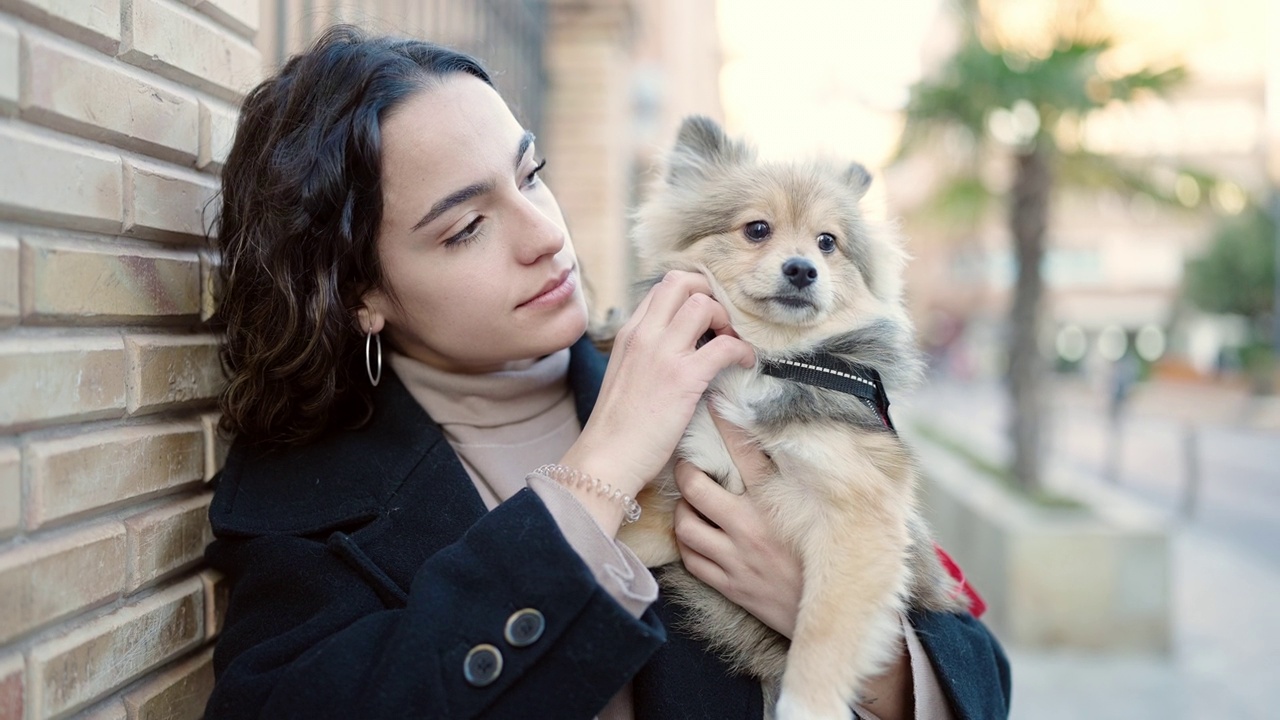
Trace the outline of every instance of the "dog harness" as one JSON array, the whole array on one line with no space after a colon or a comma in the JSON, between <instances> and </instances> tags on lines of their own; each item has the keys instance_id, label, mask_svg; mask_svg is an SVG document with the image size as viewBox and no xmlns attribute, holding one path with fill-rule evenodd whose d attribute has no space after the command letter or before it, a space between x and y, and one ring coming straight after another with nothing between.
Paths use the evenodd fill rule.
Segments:
<instances>
[{"instance_id":1,"label":"dog harness","mask_svg":"<svg viewBox=\"0 0 1280 720\"><path fill-rule=\"evenodd\" d=\"M896 433L888 412L889 401L879 374L876 370L849 362L831 353L817 353L790 359L764 360L761 365L761 372L769 376L840 392L855 396L876 413L886 428Z\"/></svg>"}]
</instances>

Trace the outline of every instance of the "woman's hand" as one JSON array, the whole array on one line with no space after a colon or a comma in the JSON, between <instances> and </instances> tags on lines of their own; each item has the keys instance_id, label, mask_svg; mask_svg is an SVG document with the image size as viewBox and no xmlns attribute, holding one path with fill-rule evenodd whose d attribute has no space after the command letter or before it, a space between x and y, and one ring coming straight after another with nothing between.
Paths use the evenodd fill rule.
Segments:
<instances>
[{"instance_id":1,"label":"woman's hand","mask_svg":"<svg viewBox=\"0 0 1280 720\"><path fill-rule=\"evenodd\" d=\"M803 568L799 557L773 533L769 521L753 498L753 491L777 470L773 463L745 432L712 412L712 417L747 488L742 496L729 492L697 468L682 460L676 464L676 481L683 497L675 512L675 531L678 547L687 570L787 638L793 635L803 589ZM864 706L886 720L912 717L914 713L911 664L903 642L896 657L883 673L866 681Z\"/></svg>"},{"instance_id":2,"label":"woman's hand","mask_svg":"<svg viewBox=\"0 0 1280 720\"><path fill-rule=\"evenodd\" d=\"M755 361L753 348L732 334L726 309L712 298L710 286L701 274L672 271L650 290L631 318L618 333L596 405L578 440L562 460L563 464L605 481L633 496L654 478L668 461L692 417L700 397L717 373L733 364L751 368ZM697 348L698 340L710 329L717 337ZM608 518L601 525L616 528Z\"/></svg>"},{"instance_id":3,"label":"woman's hand","mask_svg":"<svg viewBox=\"0 0 1280 720\"><path fill-rule=\"evenodd\" d=\"M690 572L784 636L791 637L794 630L803 587L802 563L797 555L775 535L767 518L752 495L760 483L777 471L772 462L744 431L717 416L713 410L712 417L745 484L744 495L734 495L701 471L683 460L676 465L676 481L683 497L675 511L675 534L683 562Z\"/></svg>"}]
</instances>

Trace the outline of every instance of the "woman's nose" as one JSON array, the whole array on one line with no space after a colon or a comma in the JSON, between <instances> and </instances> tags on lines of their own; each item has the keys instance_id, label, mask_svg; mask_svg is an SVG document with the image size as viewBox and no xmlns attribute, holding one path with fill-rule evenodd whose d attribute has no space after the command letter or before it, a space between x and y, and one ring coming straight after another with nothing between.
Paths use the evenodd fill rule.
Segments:
<instances>
[{"instance_id":1,"label":"woman's nose","mask_svg":"<svg viewBox=\"0 0 1280 720\"><path fill-rule=\"evenodd\" d=\"M558 254L566 243L567 235L557 218L530 198L524 197L520 221L522 227L518 229L520 236L520 260L525 263L533 263L545 256Z\"/></svg>"}]
</instances>

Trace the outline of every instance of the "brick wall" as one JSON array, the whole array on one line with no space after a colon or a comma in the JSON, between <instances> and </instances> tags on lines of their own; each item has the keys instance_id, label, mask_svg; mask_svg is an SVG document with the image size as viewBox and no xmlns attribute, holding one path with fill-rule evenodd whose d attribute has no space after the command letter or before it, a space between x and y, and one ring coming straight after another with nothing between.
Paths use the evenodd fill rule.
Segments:
<instances>
[{"instance_id":1,"label":"brick wall","mask_svg":"<svg viewBox=\"0 0 1280 720\"><path fill-rule=\"evenodd\" d=\"M255 41L261 0L0 0L0 720L65 717L138 718L198 718L212 681L210 655L225 594L221 580L198 564L208 539L206 484L226 451L214 433L214 399L222 384L214 338L203 325L212 312L210 283L215 257L203 240L203 229L234 128L236 102L262 73Z\"/></svg>"}]
</instances>

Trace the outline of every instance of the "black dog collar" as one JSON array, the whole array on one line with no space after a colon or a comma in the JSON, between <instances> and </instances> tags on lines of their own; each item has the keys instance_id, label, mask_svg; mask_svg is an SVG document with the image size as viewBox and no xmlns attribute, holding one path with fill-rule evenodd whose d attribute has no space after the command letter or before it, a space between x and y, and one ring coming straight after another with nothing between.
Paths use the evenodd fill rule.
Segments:
<instances>
[{"instance_id":1,"label":"black dog collar","mask_svg":"<svg viewBox=\"0 0 1280 720\"><path fill-rule=\"evenodd\" d=\"M889 401L879 374L876 370L848 362L837 356L827 353L817 353L790 359L766 360L761 363L761 371L766 375L848 394L857 397L875 411L887 428L896 432L889 415Z\"/></svg>"}]
</instances>

